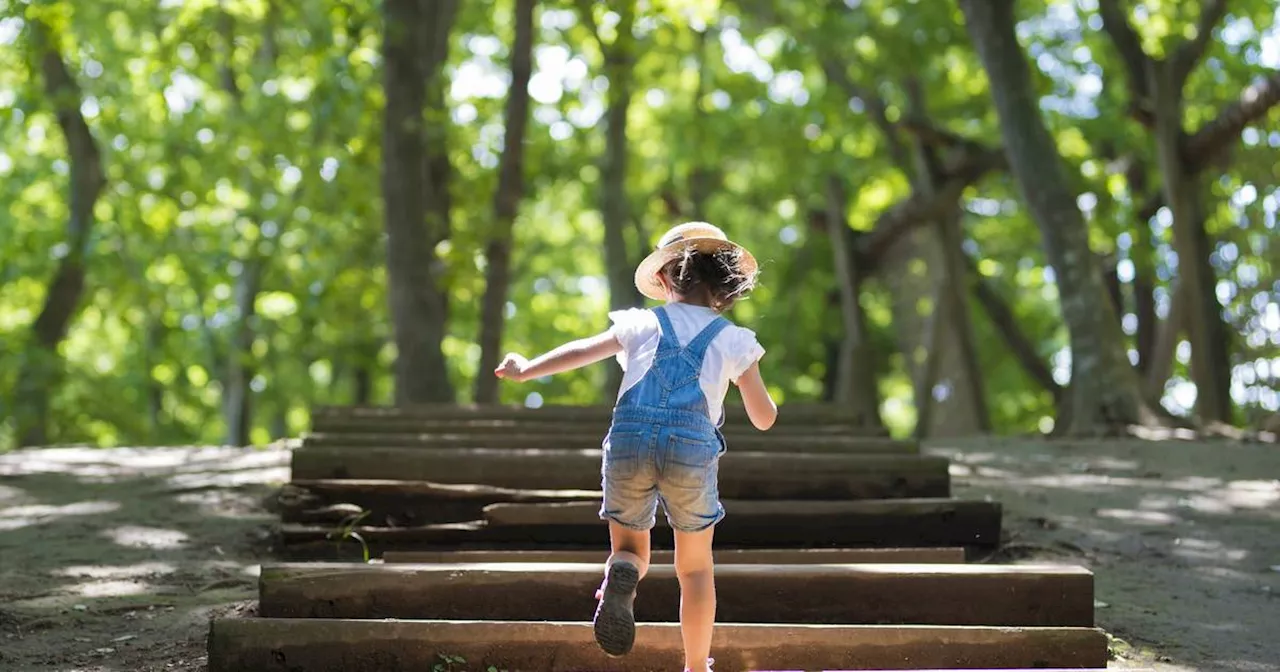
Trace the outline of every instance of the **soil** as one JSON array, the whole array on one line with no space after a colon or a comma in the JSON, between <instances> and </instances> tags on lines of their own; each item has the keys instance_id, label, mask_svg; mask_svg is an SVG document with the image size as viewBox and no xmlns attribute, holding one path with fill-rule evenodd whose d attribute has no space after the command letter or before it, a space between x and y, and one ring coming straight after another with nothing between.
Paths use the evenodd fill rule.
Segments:
<instances>
[{"instance_id":1,"label":"soil","mask_svg":"<svg viewBox=\"0 0 1280 672\"><path fill-rule=\"evenodd\" d=\"M133 671L205 670L205 637L210 616L252 612L257 565L271 558L272 495L288 477L288 448L277 446L261 449L198 447L130 449L55 448L0 454L0 670ZM1137 441L1070 442L990 438L932 443L928 452L952 457L957 497L990 497L1004 503L1006 544L989 562L1066 562L1086 565L1096 572L1097 623L1113 635L1113 667L1176 671L1280 671L1280 446L1231 442Z\"/></svg>"}]
</instances>

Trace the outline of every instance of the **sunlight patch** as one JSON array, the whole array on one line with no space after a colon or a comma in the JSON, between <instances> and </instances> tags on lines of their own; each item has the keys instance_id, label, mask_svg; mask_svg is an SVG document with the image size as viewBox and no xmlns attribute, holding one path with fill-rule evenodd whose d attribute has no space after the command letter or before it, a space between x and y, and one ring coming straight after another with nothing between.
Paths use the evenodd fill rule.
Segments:
<instances>
[{"instance_id":1,"label":"sunlight patch","mask_svg":"<svg viewBox=\"0 0 1280 672\"><path fill-rule=\"evenodd\" d=\"M131 565L116 566L98 565L82 565L65 567L53 571L52 575L73 578L113 579L139 578L170 574L177 571L177 567L169 563L157 562L148 562Z\"/></svg>"},{"instance_id":2,"label":"sunlight patch","mask_svg":"<svg viewBox=\"0 0 1280 672\"><path fill-rule=\"evenodd\" d=\"M185 544L189 536L180 531L167 529L135 526L123 526L104 531L104 534L120 545L135 548L168 549L178 548Z\"/></svg>"},{"instance_id":3,"label":"sunlight patch","mask_svg":"<svg viewBox=\"0 0 1280 672\"><path fill-rule=\"evenodd\" d=\"M109 513L118 510L121 505L114 501L86 501L63 505L27 505L0 509L0 531L13 530L47 522L69 516Z\"/></svg>"},{"instance_id":4,"label":"sunlight patch","mask_svg":"<svg viewBox=\"0 0 1280 672\"><path fill-rule=\"evenodd\" d=\"M144 594L153 589L151 585L143 581L125 580L104 580L90 582L78 585L74 588L75 592L84 597L112 597Z\"/></svg>"},{"instance_id":5,"label":"sunlight patch","mask_svg":"<svg viewBox=\"0 0 1280 672\"><path fill-rule=\"evenodd\" d=\"M1140 524L1159 525L1170 525L1180 522L1180 518L1171 514L1155 511L1145 511L1122 509L1101 509L1096 512L1099 517Z\"/></svg>"}]
</instances>

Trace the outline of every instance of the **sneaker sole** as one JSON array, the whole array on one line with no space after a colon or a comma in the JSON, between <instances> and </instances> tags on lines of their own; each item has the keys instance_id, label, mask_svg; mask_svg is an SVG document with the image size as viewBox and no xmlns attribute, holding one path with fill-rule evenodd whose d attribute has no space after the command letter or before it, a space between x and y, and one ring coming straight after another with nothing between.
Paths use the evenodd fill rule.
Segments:
<instances>
[{"instance_id":1,"label":"sneaker sole","mask_svg":"<svg viewBox=\"0 0 1280 672\"><path fill-rule=\"evenodd\" d=\"M633 597L639 578L638 568L628 562L615 562L609 567L603 597L598 605L593 623L594 636L597 643L607 655L615 657L624 655L633 648L635 637L635 624L632 606Z\"/></svg>"}]
</instances>

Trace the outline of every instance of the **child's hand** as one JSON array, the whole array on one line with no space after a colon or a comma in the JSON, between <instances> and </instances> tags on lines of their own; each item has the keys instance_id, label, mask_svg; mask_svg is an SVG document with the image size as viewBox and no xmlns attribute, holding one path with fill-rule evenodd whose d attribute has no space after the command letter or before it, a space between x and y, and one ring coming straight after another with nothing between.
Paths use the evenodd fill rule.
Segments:
<instances>
[{"instance_id":1,"label":"child's hand","mask_svg":"<svg viewBox=\"0 0 1280 672\"><path fill-rule=\"evenodd\" d=\"M509 379L519 383L525 380L524 372L529 367L529 361L524 357L515 353L509 353L495 370L494 373L498 378Z\"/></svg>"}]
</instances>

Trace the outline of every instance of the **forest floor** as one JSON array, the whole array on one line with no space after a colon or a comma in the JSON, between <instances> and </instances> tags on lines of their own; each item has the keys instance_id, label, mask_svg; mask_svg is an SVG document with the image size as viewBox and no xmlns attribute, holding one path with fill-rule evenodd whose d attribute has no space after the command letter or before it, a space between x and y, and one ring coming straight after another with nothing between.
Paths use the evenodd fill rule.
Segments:
<instances>
[{"instance_id":1,"label":"forest floor","mask_svg":"<svg viewBox=\"0 0 1280 672\"><path fill-rule=\"evenodd\" d=\"M288 475L287 448L254 449L217 448L95 449L60 448L0 454L0 657L0 670L202 671L208 617L250 609L258 563L268 560L272 515L264 504ZM1280 671L1280 480L1280 446L1263 444L1119 441L1064 443L1009 438L937 443L929 451L953 458L957 497L991 497L1004 503L1007 544L993 560L1004 562L1065 562L1086 564L1096 572L1097 622L1113 635L1114 667L1140 667L1162 671Z\"/></svg>"}]
</instances>

